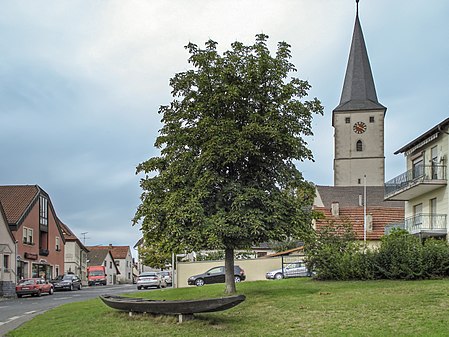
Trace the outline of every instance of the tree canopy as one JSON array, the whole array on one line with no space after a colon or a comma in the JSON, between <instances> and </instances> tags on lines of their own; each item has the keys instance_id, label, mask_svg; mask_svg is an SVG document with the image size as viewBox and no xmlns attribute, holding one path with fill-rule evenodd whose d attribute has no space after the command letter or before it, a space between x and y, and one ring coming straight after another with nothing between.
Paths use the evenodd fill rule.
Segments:
<instances>
[{"instance_id":1,"label":"tree canopy","mask_svg":"<svg viewBox=\"0 0 449 337\"><path fill-rule=\"evenodd\" d=\"M303 137L312 135L311 123L314 114L321 113L323 109L318 99L304 100L310 87L309 82L290 76L296 69L290 61L290 46L284 42L278 43L276 54L272 57L266 43L269 36L259 33L254 44L248 46L236 41L221 55L217 50L217 43L211 40L207 41L204 50L190 42L186 47L190 55L189 62L194 68L174 75L170 82L173 99L171 103L160 107L163 126L154 145L160 149L160 156L153 157L137 166L137 173L147 174L141 181L142 192L140 204L134 218L134 223L141 222L145 242L171 252L197 251L204 249L222 249L226 251L246 248L261 242L299 236L310 229L314 186L306 181L295 165L295 161L313 160L312 153Z\"/></svg>"}]
</instances>

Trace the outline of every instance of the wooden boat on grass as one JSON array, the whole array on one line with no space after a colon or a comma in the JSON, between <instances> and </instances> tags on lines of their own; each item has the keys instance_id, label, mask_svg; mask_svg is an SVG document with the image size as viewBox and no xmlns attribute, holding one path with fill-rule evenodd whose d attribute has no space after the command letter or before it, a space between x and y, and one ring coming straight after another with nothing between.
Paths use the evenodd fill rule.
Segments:
<instances>
[{"instance_id":1,"label":"wooden boat on grass","mask_svg":"<svg viewBox=\"0 0 449 337\"><path fill-rule=\"evenodd\" d=\"M195 300L155 300L139 298L133 298L109 295L100 295L100 299L108 306L115 309L129 312L174 315L192 315L196 313L216 312L229 309L243 302L247 298L243 295L238 295L226 297Z\"/></svg>"}]
</instances>

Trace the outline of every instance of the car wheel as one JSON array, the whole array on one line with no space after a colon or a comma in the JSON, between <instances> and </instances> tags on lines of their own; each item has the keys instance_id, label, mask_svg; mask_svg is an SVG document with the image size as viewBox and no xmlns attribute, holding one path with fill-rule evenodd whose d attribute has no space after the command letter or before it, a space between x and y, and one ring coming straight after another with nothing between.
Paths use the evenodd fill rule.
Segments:
<instances>
[{"instance_id":1,"label":"car wheel","mask_svg":"<svg viewBox=\"0 0 449 337\"><path fill-rule=\"evenodd\" d=\"M274 278L277 280L279 280L283 278L283 275L280 273L276 273L278 274L275 274Z\"/></svg>"},{"instance_id":2,"label":"car wheel","mask_svg":"<svg viewBox=\"0 0 449 337\"><path fill-rule=\"evenodd\" d=\"M17 294L18 299L19 298L22 298L23 295L21 294Z\"/></svg>"},{"instance_id":3,"label":"car wheel","mask_svg":"<svg viewBox=\"0 0 449 337\"><path fill-rule=\"evenodd\" d=\"M78 290L81 290L82 288L81 282L78 287Z\"/></svg>"},{"instance_id":4,"label":"car wheel","mask_svg":"<svg viewBox=\"0 0 449 337\"><path fill-rule=\"evenodd\" d=\"M53 288L50 288L49 293L49 295L52 295L54 292Z\"/></svg>"},{"instance_id":5,"label":"car wheel","mask_svg":"<svg viewBox=\"0 0 449 337\"><path fill-rule=\"evenodd\" d=\"M240 276L235 276L234 281L235 279L235 283L237 283L241 282L241 280Z\"/></svg>"},{"instance_id":6,"label":"car wheel","mask_svg":"<svg viewBox=\"0 0 449 337\"><path fill-rule=\"evenodd\" d=\"M35 295L39 297L41 296L41 290L38 290L37 294Z\"/></svg>"},{"instance_id":7,"label":"car wheel","mask_svg":"<svg viewBox=\"0 0 449 337\"><path fill-rule=\"evenodd\" d=\"M203 279L199 278L195 280L195 285L198 286L203 286L205 283Z\"/></svg>"},{"instance_id":8,"label":"car wheel","mask_svg":"<svg viewBox=\"0 0 449 337\"><path fill-rule=\"evenodd\" d=\"M139 290L143 289L139 286L137 286L137 289Z\"/></svg>"},{"instance_id":9,"label":"car wheel","mask_svg":"<svg viewBox=\"0 0 449 337\"><path fill-rule=\"evenodd\" d=\"M70 291L73 291L74 290L73 285L74 284L70 285Z\"/></svg>"}]
</instances>

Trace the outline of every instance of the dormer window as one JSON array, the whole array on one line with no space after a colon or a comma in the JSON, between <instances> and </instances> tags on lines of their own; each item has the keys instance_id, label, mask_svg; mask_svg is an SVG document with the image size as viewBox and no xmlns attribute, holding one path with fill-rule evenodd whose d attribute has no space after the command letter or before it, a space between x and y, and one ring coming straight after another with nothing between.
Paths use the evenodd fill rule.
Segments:
<instances>
[{"instance_id":1,"label":"dormer window","mask_svg":"<svg viewBox=\"0 0 449 337\"><path fill-rule=\"evenodd\" d=\"M40 210L39 223L42 225L48 225L48 199L43 196L40 196L39 200L40 204Z\"/></svg>"}]
</instances>

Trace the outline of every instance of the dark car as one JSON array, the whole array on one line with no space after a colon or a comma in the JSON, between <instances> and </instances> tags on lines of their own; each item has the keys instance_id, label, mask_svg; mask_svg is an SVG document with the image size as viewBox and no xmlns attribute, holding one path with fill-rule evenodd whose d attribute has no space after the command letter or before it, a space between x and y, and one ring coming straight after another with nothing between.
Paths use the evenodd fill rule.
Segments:
<instances>
[{"instance_id":1,"label":"dark car","mask_svg":"<svg viewBox=\"0 0 449 337\"><path fill-rule=\"evenodd\" d=\"M54 286L54 290L81 290L82 286L82 284L81 279L77 276L73 274L63 274L65 275L60 275L58 276L54 279L50 281L53 285Z\"/></svg>"},{"instance_id":2,"label":"dark car","mask_svg":"<svg viewBox=\"0 0 449 337\"><path fill-rule=\"evenodd\" d=\"M190 285L203 286L204 284L223 283L225 282L225 266L219 266L210 269L202 274L191 276L188 280L188 284ZM246 279L246 276L244 270L238 266L234 266L234 274L235 282L237 283Z\"/></svg>"},{"instance_id":3,"label":"dark car","mask_svg":"<svg viewBox=\"0 0 449 337\"><path fill-rule=\"evenodd\" d=\"M52 296L54 290L53 285L46 280L42 278L28 278L20 280L16 286L16 291L17 297L21 298L24 295L41 296L42 293L47 293Z\"/></svg>"}]
</instances>

